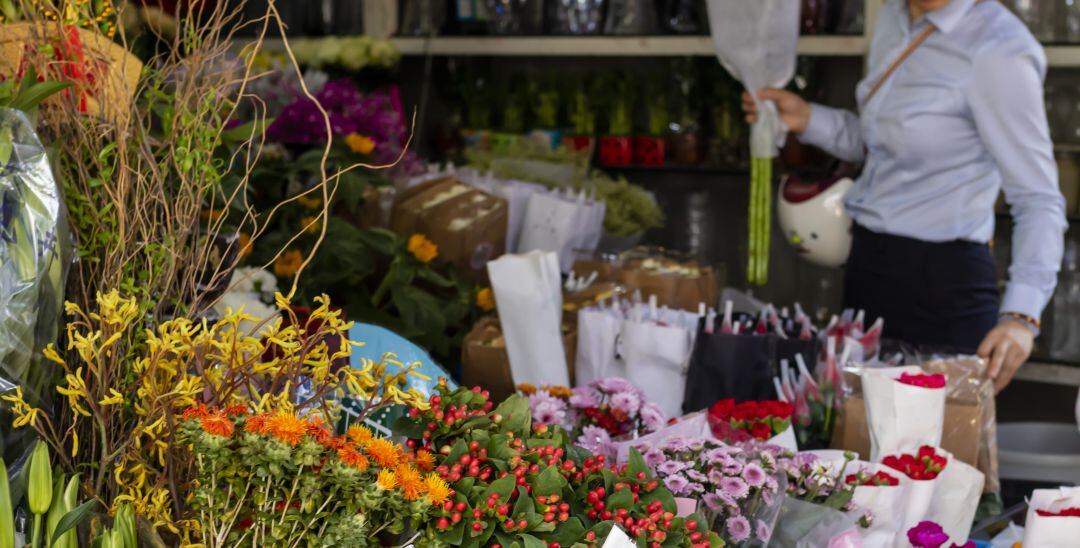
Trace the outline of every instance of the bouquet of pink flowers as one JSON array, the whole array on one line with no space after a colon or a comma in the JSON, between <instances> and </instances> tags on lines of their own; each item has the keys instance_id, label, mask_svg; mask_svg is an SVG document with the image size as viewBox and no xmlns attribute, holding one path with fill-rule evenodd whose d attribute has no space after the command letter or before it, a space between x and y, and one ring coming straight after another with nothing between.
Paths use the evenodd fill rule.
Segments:
<instances>
[{"instance_id":1,"label":"bouquet of pink flowers","mask_svg":"<svg viewBox=\"0 0 1080 548\"><path fill-rule=\"evenodd\" d=\"M749 445L744 447L726 446L704 439L672 438L644 452L645 460L675 497L699 500L713 527L731 546L766 545L771 537L783 497L784 482L775 457L770 453Z\"/></svg>"},{"instance_id":2,"label":"bouquet of pink flowers","mask_svg":"<svg viewBox=\"0 0 1080 548\"><path fill-rule=\"evenodd\" d=\"M644 393L626 379L611 377L597 380L572 390L562 387L548 387L530 392L528 387L518 387L528 396L534 424L541 425L556 425L565 429L574 443L594 453L614 458L612 441L631 438L657 430L666 424L666 417L657 405L646 400Z\"/></svg>"}]
</instances>

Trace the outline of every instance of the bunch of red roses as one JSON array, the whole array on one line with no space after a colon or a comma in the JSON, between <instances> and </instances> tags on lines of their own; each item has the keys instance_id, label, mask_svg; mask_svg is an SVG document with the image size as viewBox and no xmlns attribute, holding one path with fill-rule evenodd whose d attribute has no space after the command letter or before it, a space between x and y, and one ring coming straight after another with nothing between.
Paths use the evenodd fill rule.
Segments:
<instances>
[{"instance_id":1,"label":"bunch of red roses","mask_svg":"<svg viewBox=\"0 0 1080 548\"><path fill-rule=\"evenodd\" d=\"M768 440L790 427L794 408L790 403L778 400L752 401L737 403L732 399L718 400L709 410L707 417L714 435L719 439L730 442L744 441L750 438L761 440Z\"/></svg>"},{"instance_id":2,"label":"bunch of red roses","mask_svg":"<svg viewBox=\"0 0 1080 548\"><path fill-rule=\"evenodd\" d=\"M855 487L864 486L896 486L900 483L897 478L883 471L879 471L873 474L868 474L864 471L858 472L860 473L847 475L844 482Z\"/></svg>"},{"instance_id":3,"label":"bunch of red roses","mask_svg":"<svg viewBox=\"0 0 1080 548\"><path fill-rule=\"evenodd\" d=\"M901 472L915 480L931 480L936 479L946 466L948 462L946 457L937 453L933 447L927 446L921 446L916 455L908 454L902 454L898 456L889 456L882 459L883 464Z\"/></svg>"},{"instance_id":4,"label":"bunch of red roses","mask_svg":"<svg viewBox=\"0 0 1080 548\"><path fill-rule=\"evenodd\" d=\"M946 377L942 374L916 374L902 373L899 382L906 384L925 388L936 389L944 388L946 385Z\"/></svg>"},{"instance_id":5,"label":"bunch of red roses","mask_svg":"<svg viewBox=\"0 0 1080 548\"><path fill-rule=\"evenodd\" d=\"M1036 510L1037 515L1041 517L1080 517L1080 507L1070 507L1058 511Z\"/></svg>"}]
</instances>

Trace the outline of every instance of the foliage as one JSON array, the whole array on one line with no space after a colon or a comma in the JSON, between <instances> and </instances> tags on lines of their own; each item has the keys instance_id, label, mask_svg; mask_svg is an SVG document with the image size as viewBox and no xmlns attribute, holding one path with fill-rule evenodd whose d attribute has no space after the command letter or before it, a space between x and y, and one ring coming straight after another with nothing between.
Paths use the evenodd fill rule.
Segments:
<instances>
[{"instance_id":1,"label":"foliage","mask_svg":"<svg viewBox=\"0 0 1080 548\"><path fill-rule=\"evenodd\" d=\"M368 36L355 36L343 37L334 36L330 37L298 39L291 44L298 63L318 68L327 67L340 67L346 70L355 72L365 68L391 68L397 64L400 59L400 53L389 40L375 38Z\"/></svg>"},{"instance_id":2,"label":"foliage","mask_svg":"<svg viewBox=\"0 0 1080 548\"><path fill-rule=\"evenodd\" d=\"M449 390L444 384L439 393L430 397L430 410L415 410L398 421L394 431L409 438L408 447L441 455L434 470L454 487L455 497L442 506L438 519L428 524L424 532L433 542L471 547L498 544L505 546L598 546L615 524L626 529L640 547L656 542L663 546L722 546L718 537L705 531L697 531L697 523L706 523L701 516L675 517L675 503L671 493L652 477L640 455L633 451L628 466L609 467L603 458L568 443L566 434L560 427L533 426L527 401L515 394L493 410L487 394L478 388Z\"/></svg>"},{"instance_id":3,"label":"foliage","mask_svg":"<svg viewBox=\"0 0 1080 548\"><path fill-rule=\"evenodd\" d=\"M444 481L432 472L432 458L404 452L399 445L375 437L363 426L352 426L346 436L335 436L318 417L304 420L289 412L249 414L246 407L220 409L198 406L185 411L180 437L191 445L191 453L197 464L198 480L190 503L202 522L202 544L210 548L231 546L378 546L380 536L402 534L408 521L428 522L432 508L442 504L452 493Z\"/></svg>"},{"instance_id":4,"label":"foliage","mask_svg":"<svg viewBox=\"0 0 1080 548\"><path fill-rule=\"evenodd\" d=\"M62 473L53 474L51 459L47 445L39 440L30 455L22 475L15 478L9 478L7 468L0 458L0 548L13 548L15 540L14 514L20 497L25 494L34 522L32 533L29 537L31 547L46 546L78 548L77 527L86 520L95 503L91 501L78 505L79 474L68 478ZM12 480L18 483L19 494L13 497Z\"/></svg>"}]
</instances>

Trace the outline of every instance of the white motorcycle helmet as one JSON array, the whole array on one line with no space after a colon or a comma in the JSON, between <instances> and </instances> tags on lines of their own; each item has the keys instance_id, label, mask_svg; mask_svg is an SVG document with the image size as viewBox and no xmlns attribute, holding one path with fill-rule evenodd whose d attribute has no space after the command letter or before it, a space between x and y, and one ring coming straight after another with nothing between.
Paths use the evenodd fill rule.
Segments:
<instances>
[{"instance_id":1,"label":"white motorcycle helmet","mask_svg":"<svg viewBox=\"0 0 1080 548\"><path fill-rule=\"evenodd\" d=\"M852 221L845 211L843 201L844 195L855 185L850 177L837 177L815 182L803 182L795 176L787 176L781 183L777 207L778 219L786 240L795 247L799 254L810 262L827 267L840 267L845 263L850 252L852 237L851 233Z\"/></svg>"}]
</instances>

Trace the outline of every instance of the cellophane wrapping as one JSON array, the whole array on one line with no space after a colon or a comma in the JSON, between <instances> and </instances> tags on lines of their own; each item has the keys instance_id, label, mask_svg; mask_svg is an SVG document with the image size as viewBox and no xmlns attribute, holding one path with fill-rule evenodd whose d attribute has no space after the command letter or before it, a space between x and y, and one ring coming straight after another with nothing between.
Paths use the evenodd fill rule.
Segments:
<instances>
[{"instance_id":1,"label":"cellophane wrapping","mask_svg":"<svg viewBox=\"0 0 1080 548\"><path fill-rule=\"evenodd\" d=\"M25 112L0 107L0 395L9 395L20 388L27 403L36 407L46 407L51 397L55 366L43 358L41 351L46 344L55 341L61 324L65 281L72 254L71 238L62 193L53 175L46 152ZM35 435L31 428L13 429L6 404L0 420L0 452L8 463L13 462L31 445Z\"/></svg>"}]
</instances>

